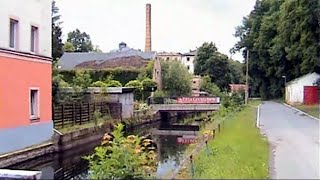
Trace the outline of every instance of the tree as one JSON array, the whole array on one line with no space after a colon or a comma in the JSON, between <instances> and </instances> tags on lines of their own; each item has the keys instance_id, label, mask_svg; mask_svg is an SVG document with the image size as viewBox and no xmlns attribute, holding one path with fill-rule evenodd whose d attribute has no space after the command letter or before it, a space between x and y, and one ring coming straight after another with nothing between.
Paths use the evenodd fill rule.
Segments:
<instances>
[{"instance_id":1,"label":"tree","mask_svg":"<svg viewBox=\"0 0 320 180\"><path fill-rule=\"evenodd\" d=\"M152 79L153 73L152 75L154 64L154 60L150 60L147 65L142 71L141 74L140 72L137 79L141 81L146 78L148 78Z\"/></svg>"},{"instance_id":2,"label":"tree","mask_svg":"<svg viewBox=\"0 0 320 180\"><path fill-rule=\"evenodd\" d=\"M235 35L239 40L232 50L237 51L244 50L244 58L248 49L250 58L249 65L250 86L251 92L254 96L260 95L263 98L277 98L284 94L284 82L282 76L285 75L289 81L299 77L304 74L315 71L319 60L320 44L319 45L320 30L318 22L319 9L320 5L318 0L298 0L294 1L278 0L257 0L254 9L249 15L243 19L242 25L237 27Z\"/></svg>"},{"instance_id":3,"label":"tree","mask_svg":"<svg viewBox=\"0 0 320 180\"><path fill-rule=\"evenodd\" d=\"M123 133L124 127L122 124L117 124L111 135L107 134L104 137L101 146L96 147L93 155L86 156L85 159L89 161L90 179L140 179L150 177L151 174L155 172L156 168L156 155L155 148L152 144L152 140L137 136L131 135L125 138Z\"/></svg>"},{"instance_id":4,"label":"tree","mask_svg":"<svg viewBox=\"0 0 320 180\"><path fill-rule=\"evenodd\" d=\"M90 74L86 71L82 70L77 70L72 82L74 87L79 88L81 88L81 90L88 88L91 85L92 81Z\"/></svg>"},{"instance_id":5,"label":"tree","mask_svg":"<svg viewBox=\"0 0 320 180\"><path fill-rule=\"evenodd\" d=\"M69 42L74 45L75 51L76 52L89 52L93 51L93 45L91 40L90 35L84 32L82 32L78 29L77 29L73 31L68 33L67 43L68 42Z\"/></svg>"},{"instance_id":6,"label":"tree","mask_svg":"<svg viewBox=\"0 0 320 180\"><path fill-rule=\"evenodd\" d=\"M74 52L75 50L75 48L71 42L66 42L63 47L64 52Z\"/></svg>"},{"instance_id":7,"label":"tree","mask_svg":"<svg viewBox=\"0 0 320 180\"><path fill-rule=\"evenodd\" d=\"M219 96L220 94L220 88L218 86L211 82L211 79L209 75L207 75L203 77L201 83L201 87L199 88L203 91L205 91L212 95Z\"/></svg>"},{"instance_id":8,"label":"tree","mask_svg":"<svg viewBox=\"0 0 320 180\"><path fill-rule=\"evenodd\" d=\"M226 89L231 81L231 77L229 61L227 56L223 54L218 52L218 50L215 45L211 42L212 43L205 43L200 47L198 48L196 57L195 62L195 74L202 75L209 75L213 83L215 83L218 87L222 89Z\"/></svg>"},{"instance_id":9,"label":"tree","mask_svg":"<svg viewBox=\"0 0 320 180\"><path fill-rule=\"evenodd\" d=\"M98 45L95 45L93 49L93 53L94 52L102 53L102 51Z\"/></svg>"},{"instance_id":10,"label":"tree","mask_svg":"<svg viewBox=\"0 0 320 180\"><path fill-rule=\"evenodd\" d=\"M63 52L62 33L62 31L60 25L62 23L60 20L59 9L56 5L56 2L53 0L52 3L52 56L54 63L62 56Z\"/></svg>"},{"instance_id":11,"label":"tree","mask_svg":"<svg viewBox=\"0 0 320 180\"><path fill-rule=\"evenodd\" d=\"M191 83L192 77L189 73L187 69L179 62L163 62L162 67L163 72L162 74L163 90L170 96L187 96L191 95L192 88L192 84Z\"/></svg>"}]
</instances>

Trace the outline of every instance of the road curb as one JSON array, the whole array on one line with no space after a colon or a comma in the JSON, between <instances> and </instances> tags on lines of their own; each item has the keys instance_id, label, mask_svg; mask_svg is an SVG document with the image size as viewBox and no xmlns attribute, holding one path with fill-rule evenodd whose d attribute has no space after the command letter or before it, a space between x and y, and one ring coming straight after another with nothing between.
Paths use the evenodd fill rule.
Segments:
<instances>
[{"instance_id":1,"label":"road curb","mask_svg":"<svg viewBox=\"0 0 320 180\"><path fill-rule=\"evenodd\" d=\"M257 112L256 123L256 127L259 128L260 124L260 106L263 104L259 104L257 107Z\"/></svg>"},{"instance_id":2,"label":"road curb","mask_svg":"<svg viewBox=\"0 0 320 180\"><path fill-rule=\"evenodd\" d=\"M282 104L288 107L301 113L313 119L320 121L320 119L310 115L305 112L298 109L286 103L284 103Z\"/></svg>"}]
</instances>

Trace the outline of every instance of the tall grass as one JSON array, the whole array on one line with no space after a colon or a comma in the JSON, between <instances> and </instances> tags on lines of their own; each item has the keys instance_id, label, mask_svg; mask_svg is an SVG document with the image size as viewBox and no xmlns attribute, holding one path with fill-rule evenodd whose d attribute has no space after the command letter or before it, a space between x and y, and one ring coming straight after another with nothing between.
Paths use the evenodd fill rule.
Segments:
<instances>
[{"instance_id":1,"label":"tall grass","mask_svg":"<svg viewBox=\"0 0 320 180\"><path fill-rule=\"evenodd\" d=\"M204 148L194 157L195 179L228 178L268 178L269 176L268 168L269 156L269 151L268 144L266 140L255 126L256 114L256 106L259 102L250 103L250 104L241 111L234 114L225 121L222 127L221 132L217 134L216 138L208 143L210 153L208 157L205 148ZM190 178L190 167L183 169L189 173L183 173L184 175L189 174L183 178Z\"/></svg>"}]
</instances>

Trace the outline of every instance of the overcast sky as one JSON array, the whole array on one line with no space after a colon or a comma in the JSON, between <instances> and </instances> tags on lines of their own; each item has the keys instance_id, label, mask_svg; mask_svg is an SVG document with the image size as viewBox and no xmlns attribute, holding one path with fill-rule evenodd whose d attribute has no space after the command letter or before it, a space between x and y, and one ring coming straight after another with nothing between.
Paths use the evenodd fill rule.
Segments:
<instances>
[{"instance_id":1,"label":"overcast sky","mask_svg":"<svg viewBox=\"0 0 320 180\"><path fill-rule=\"evenodd\" d=\"M152 50L156 51L179 52L186 52L197 47L201 46L202 43L211 41L215 43L220 51L230 56L229 51L233 46L237 40L233 35L235 31L235 27L241 24L242 18L250 13L255 3L255 0L89 0L56 0L57 5L60 9L64 38L65 39L68 32L77 28L90 34L93 44L98 45L105 53L118 47L119 42L124 41L129 47L144 50L145 38L145 3L151 3L152 7ZM243 60L241 54L237 54L232 57L238 60Z\"/></svg>"}]
</instances>

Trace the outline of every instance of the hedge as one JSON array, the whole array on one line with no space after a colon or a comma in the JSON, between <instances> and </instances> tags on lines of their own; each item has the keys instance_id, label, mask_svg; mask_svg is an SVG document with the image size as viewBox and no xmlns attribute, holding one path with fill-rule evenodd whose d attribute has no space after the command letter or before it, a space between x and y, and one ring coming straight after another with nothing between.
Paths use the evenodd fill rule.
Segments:
<instances>
[{"instance_id":1,"label":"hedge","mask_svg":"<svg viewBox=\"0 0 320 180\"><path fill-rule=\"evenodd\" d=\"M136 69L123 69L117 68L119 69L112 69L92 70L85 70L89 72L93 81L94 82L105 79L108 76L112 74L113 75L113 79L118 81L122 84L124 85L125 84L132 80L135 80L138 76L138 74L142 72L142 70ZM75 76L75 71L77 70L62 70L61 69L60 74L63 75L63 79L68 83L71 83L74 76Z\"/></svg>"}]
</instances>

